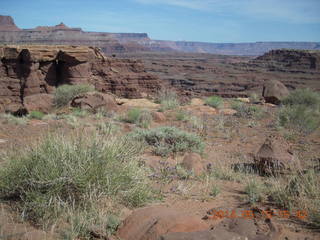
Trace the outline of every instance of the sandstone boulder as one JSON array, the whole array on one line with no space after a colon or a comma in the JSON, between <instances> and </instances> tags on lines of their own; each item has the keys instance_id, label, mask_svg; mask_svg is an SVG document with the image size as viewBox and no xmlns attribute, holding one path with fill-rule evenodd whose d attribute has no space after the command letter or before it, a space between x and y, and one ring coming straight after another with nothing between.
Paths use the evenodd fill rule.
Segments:
<instances>
[{"instance_id":1,"label":"sandstone boulder","mask_svg":"<svg viewBox=\"0 0 320 240\"><path fill-rule=\"evenodd\" d=\"M265 174L270 175L282 173L293 168L297 166L298 162L291 149L289 144L281 137L269 136L262 145L254 157L255 163L261 174Z\"/></svg>"},{"instance_id":2,"label":"sandstone boulder","mask_svg":"<svg viewBox=\"0 0 320 240\"><path fill-rule=\"evenodd\" d=\"M262 95L267 103L270 103L278 105L281 103L281 99L282 99L290 94L287 88L284 84L279 81L275 80L273 80L265 83L263 87L263 91Z\"/></svg>"},{"instance_id":3,"label":"sandstone boulder","mask_svg":"<svg viewBox=\"0 0 320 240\"><path fill-rule=\"evenodd\" d=\"M96 92L87 92L89 93L82 94L76 97L70 102L70 106L77 108L78 108L92 112L96 112L100 110L111 112L117 111L118 107L113 96L107 94Z\"/></svg>"},{"instance_id":4,"label":"sandstone boulder","mask_svg":"<svg viewBox=\"0 0 320 240\"><path fill-rule=\"evenodd\" d=\"M35 111L39 111L47 114L48 113L52 110L53 106L53 104L54 96L50 94L37 94L29 96L28 96L24 98L24 106L28 112Z\"/></svg>"},{"instance_id":5,"label":"sandstone boulder","mask_svg":"<svg viewBox=\"0 0 320 240\"><path fill-rule=\"evenodd\" d=\"M151 207L139 209L133 212L124 222L123 226L119 230L117 235L120 239L127 240L158 240L160 236L172 232L190 232L208 230L210 226L200 217L183 213L180 212L174 209L163 206L154 206Z\"/></svg>"},{"instance_id":6,"label":"sandstone boulder","mask_svg":"<svg viewBox=\"0 0 320 240\"><path fill-rule=\"evenodd\" d=\"M182 163L181 162L182 167L183 167L189 171L192 171L195 175L199 175L203 172L205 168L204 169L204 164L200 155L196 153L187 153L184 157Z\"/></svg>"},{"instance_id":7,"label":"sandstone boulder","mask_svg":"<svg viewBox=\"0 0 320 240\"><path fill-rule=\"evenodd\" d=\"M154 121L159 123L164 122L166 121L166 117L164 113L160 112L152 112L152 116Z\"/></svg>"}]
</instances>

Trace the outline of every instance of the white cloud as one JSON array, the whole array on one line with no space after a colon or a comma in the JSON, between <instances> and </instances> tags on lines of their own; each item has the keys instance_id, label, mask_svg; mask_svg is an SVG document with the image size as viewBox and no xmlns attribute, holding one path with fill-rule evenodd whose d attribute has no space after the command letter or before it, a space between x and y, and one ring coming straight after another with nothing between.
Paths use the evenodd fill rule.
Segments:
<instances>
[{"instance_id":1,"label":"white cloud","mask_svg":"<svg viewBox=\"0 0 320 240\"><path fill-rule=\"evenodd\" d=\"M289 22L292 23L320 23L320 0L133 0L142 4L168 5L178 7L186 8L195 10L204 11L220 14L236 14L242 16L247 16L259 19L270 19Z\"/></svg>"}]
</instances>

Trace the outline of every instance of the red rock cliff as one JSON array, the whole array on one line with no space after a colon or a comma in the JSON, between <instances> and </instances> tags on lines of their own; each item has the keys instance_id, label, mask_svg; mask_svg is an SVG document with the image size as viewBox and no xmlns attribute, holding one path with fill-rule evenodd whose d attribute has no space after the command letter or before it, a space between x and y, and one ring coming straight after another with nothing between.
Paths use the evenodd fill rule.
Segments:
<instances>
[{"instance_id":1,"label":"red rock cliff","mask_svg":"<svg viewBox=\"0 0 320 240\"><path fill-rule=\"evenodd\" d=\"M31 45L27 46L10 46L0 47L0 112L20 108L23 104L24 97L40 93L52 93L56 87L62 84L71 84L88 83L94 85L98 91L105 92L110 92L120 96L129 98L138 97L145 95L152 95L160 86L160 82L157 77L146 72L143 65L140 61L105 57L98 48L79 46L58 46Z\"/></svg>"}]
</instances>

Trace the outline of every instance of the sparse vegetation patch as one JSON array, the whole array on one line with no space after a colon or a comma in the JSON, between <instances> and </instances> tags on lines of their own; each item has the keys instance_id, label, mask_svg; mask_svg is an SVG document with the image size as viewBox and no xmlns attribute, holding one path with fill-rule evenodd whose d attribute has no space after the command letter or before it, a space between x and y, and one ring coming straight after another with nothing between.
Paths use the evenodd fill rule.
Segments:
<instances>
[{"instance_id":1,"label":"sparse vegetation patch","mask_svg":"<svg viewBox=\"0 0 320 240\"><path fill-rule=\"evenodd\" d=\"M42 120L44 118L45 114L39 111L31 111L28 115L29 118L34 119Z\"/></svg>"},{"instance_id":2,"label":"sparse vegetation patch","mask_svg":"<svg viewBox=\"0 0 320 240\"><path fill-rule=\"evenodd\" d=\"M223 103L223 99L219 96L210 96L212 97L208 97L205 101L206 104L210 106L215 108L219 108Z\"/></svg>"},{"instance_id":3,"label":"sparse vegetation patch","mask_svg":"<svg viewBox=\"0 0 320 240\"><path fill-rule=\"evenodd\" d=\"M62 107L66 105L75 97L80 94L81 94L95 90L94 89L92 86L83 84L79 84L77 85L62 85L58 87L55 91L54 96L54 103L56 107Z\"/></svg>"},{"instance_id":4,"label":"sparse vegetation patch","mask_svg":"<svg viewBox=\"0 0 320 240\"><path fill-rule=\"evenodd\" d=\"M286 98L283 101L284 107L283 105L278 114L278 122L280 126L297 131L301 133L308 134L312 132L317 129L320 125L320 94L312 91L308 89L299 89L294 91Z\"/></svg>"},{"instance_id":5,"label":"sparse vegetation patch","mask_svg":"<svg viewBox=\"0 0 320 240\"><path fill-rule=\"evenodd\" d=\"M145 141L149 145L153 147L153 150L156 155L165 156L169 155L170 153L174 153L193 152L202 153L205 145L202 139L198 135L184 131L174 127L170 127L164 126L166 127L161 127L148 130L143 130L141 129L137 130L131 134L132 137L140 141Z\"/></svg>"}]
</instances>

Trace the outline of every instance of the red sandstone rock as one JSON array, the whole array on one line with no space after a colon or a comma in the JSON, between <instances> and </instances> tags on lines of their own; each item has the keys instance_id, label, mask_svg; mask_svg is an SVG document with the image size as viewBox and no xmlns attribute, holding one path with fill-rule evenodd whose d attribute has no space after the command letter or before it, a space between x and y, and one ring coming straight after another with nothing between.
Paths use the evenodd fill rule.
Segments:
<instances>
[{"instance_id":1,"label":"red sandstone rock","mask_svg":"<svg viewBox=\"0 0 320 240\"><path fill-rule=\"evenodd\" d=\"M196 153L189 153L185 155L183 160L181 164L184 168L190 171L193 171L195 175L200 175L204 170L204 165L202 161L202 159L200 155Z\"/></svg>"},{"instance_id":2,"label":"red sandstone rock","mask_svg":"<svg viewBox=\"0 0 320 240\"><path fill-rule=\"evenodd\" d=\"M189 232L200 231L209 229L209 225L199 217L191 215L184 214L174 209L169 208L162 206L153 206L155 207L142 208L137 210L130 216L125 220L123 225L118 232L118 237L124 240L157 240L161 235L172 232Z\"/></svg>"},{"instance_id":3,"label":"red sandstone rock","mask_svg":"<svg viewBox=\"0 0 320 240\"><path fill-rule=\"evenodd\" d=\"M288 143L281 137L269 136L256 154L254 158L255 162L259 169L262 174L278 174L286 170L292 169L298 165L298 161L294 155Z\"/></svg>"},{"instance_id":4,"label":"red sandstone rock","mask_svg":"<svg viewBox=\"0 0 320 240\"><path fill-rule=\"evenodd\" d=\"M53 102L54 96L50 94L37 94L29 96L28 96L24 98L24 106L28 112L35 111L39 111L44 113L48 113L52 110L53 106Z\"/></svg>"},{"instance_id":5,"label":"red sandstone rock","mask_svg":"<svg viewBox=\"0 0 320 240\"><path fill-rule=\"evenodd\" d=\"M272 81L268 81L264 84L263 89L263 94L262 94L264 98L267 103L277 104L277 105L281 103L281 100L285 97L289 95L289 92L285 85L279 81L273 80Z\"/></svg>"},{"instance_id":6,"label":"red sandstone rock","mask_svg":"<svg viewBox=\"0 0 320 240\"><path fill-rule=\"evenodd\" d=\"M95 86L98 91L115 94L122 97L131 98L137 98L143 95L153 95L160 86L160 81L153 75L146 73L143 64L139 61L125 59L107 58L101 53L99 49L91 47L69 46L50 46L31 45L27 46L10 46L0 47L0 111L3 112L8 104L22 105L24 98L35 94L49 93L53 93L56 86L63 84L72 84L87 83Z\"/></svg>"},{"instance_id":7,"label":"red sandstone rock","mask_svg":"<svg viewBox=\"0 0 320 240\"><path fill-rule=\"evenodd\" d=\"M118 107L113 96L110 95L97 92L91 92L83 94L82 94L76 97L71 101L70 105L73 107L84 109L92 112L96 112L100 110L103 110L108 112L113 111L117 111Z\"/></svg>"}]
</instances>

